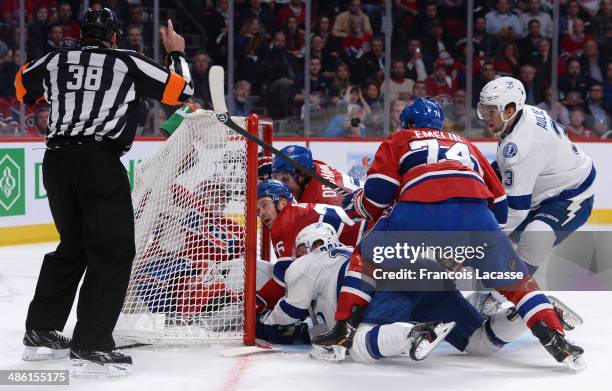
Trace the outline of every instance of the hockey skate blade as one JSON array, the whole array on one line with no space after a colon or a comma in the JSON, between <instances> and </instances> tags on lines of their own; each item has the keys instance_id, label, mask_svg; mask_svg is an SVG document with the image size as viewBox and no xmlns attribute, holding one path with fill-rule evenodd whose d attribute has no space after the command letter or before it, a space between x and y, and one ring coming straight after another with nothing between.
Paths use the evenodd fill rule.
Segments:
<instances>
[{"instance_id":1,"label":"hockey skate blade","mask_svg":"<svg viewBox=\"0 0 612 391\"><path fill-rule=\"evenodd\" d=\"M557 308L562 309L565 322L574 327L582 325L584 323L582 317L572 309L556 297L549 295L548 298L553 306L553 307Z\"/></svg>"},{"instance_id":2,"label":"hockey skate blade","mask_svg":"<svg viewBox=\"0 0 612 391\"><path fill-rule=\"evenodd\" d=\"M587 364L585 359L584 359L583 355L570 355L562 362L570 371L578 373L583 371L587 368Z\"/></svg>"},{"instance_id":3,"label":"hockey skate blade","mask_svg":"<svg viewBox=\"0 0 612 391\"><path fill-rule=\"evenodd\" d=\"M27 361L35 361L56 360L63 359L68 357L71 349L52 349L44 347L34 347L26 346L22 355L22 360Z\"/></svg>"},{"instance_id":4,"label":"hockey skate blade","mask_svg":"<svg viewBox=\"0 0 612 391\"><path fill-rule=\"evenodd\" d=\"M117 364L109 363L101 365L87 360L77 359L72 359L70 370L70 376L74 377L91 378L107 378L124 377L133 374L133 369L131 364Z\"/></svg>"},{"instance_id":5,"label":"hockey skate blade","mask_svg":"<svg viewBox=\"0 0 612 391\"><path fill-rule=\"evenodd\" d=\"M339 363L345 360L346 354L347 349L343 346L335 345L327 346L313 345L311 350L309 353L310 357L318 360L325 361L333 363Z\"/></svg>"},{"instance_id":6,"label":"hockey skate blade","mask_svg":"<svg viewBox=\"0 0 612 391\"><path fill-rule=\"evenodd\" d=\"M433 329L436 334L436 339L430 342L426 340L421 341L415 349L411 349L412 352L408 353L413 360L418 361L423 360L429 356L439 343L443 341L448 334L453 330L456 325L456 322L450 322L446 323L441 323Z\"/></svg>"}]
</instances>

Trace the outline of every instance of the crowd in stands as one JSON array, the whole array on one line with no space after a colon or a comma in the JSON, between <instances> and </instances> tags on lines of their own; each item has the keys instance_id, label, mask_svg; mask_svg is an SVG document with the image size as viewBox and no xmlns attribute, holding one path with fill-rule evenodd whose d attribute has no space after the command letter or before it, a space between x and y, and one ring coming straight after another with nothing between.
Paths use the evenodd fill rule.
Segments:
<instances>
[{"instance_id":1,"label":"crowd in stands","mask_svg":"<svg viewBox=\"0 0 612 391\"><path fill-rule=\"evenodd\" d=\"M561 17L558 29L553 25L551 0L475 0L473 35L473 95L466 97L467 9L465 0L393 0L390 79L384 79L385 35L391 30L386 22L384 0L312 0L312 20L306 20L305 3L300 0L267 1L261 0L234 0L235 85L225 98L233 115L244 115L253 112L274 118L279 132L302 134L305 102L309 102L312 135L335 137L382 136L385 115L390 115L391 131L397 129L401 109L415 97L432 96L445 106L447 129L469 137L488 137L493 136L466 106L466 100L475 108L479 92L487 82L499 76L508 75L520 79L526 87L528 103L555 113L555 120L565 125L569 135L576 138L608 138L612 127L612 0L560 0ZM204 38L196 45L188 46L195 89L193 101L198 107L212 108L207 73L213 64L227 65L229 0L160 0L162 8L189 10L190 16L179 10L172 15L186 24L200 22ZM56 48L79 45L79 16L84 12L81 1L26 0L26 52L28 62ZM0 6L0 134L14 134L19 120L19 109L15 102L13 80L20 63L19 46L18 0L3 0ZM113 8L124 22L124 36L120 47L153 56L152 1L124 0L92 0L89 6ZM156 135L155 117L162 121L174 108L160 108L145 100L142 104L140 135ZM42 135L49 109L39 106L26 108L26 135ZM551 86L553 35L559 34L558 85ZM310 63L305 65L306 22L312 27ZM391 102L389 114L384 112L384 92L387 88ZM310 94L305 96L304 66L309 72ZM552 102L553 90L558 91L558 101ZM466 130L469 115L473 126Z\"/></svg>"}]
</instances>

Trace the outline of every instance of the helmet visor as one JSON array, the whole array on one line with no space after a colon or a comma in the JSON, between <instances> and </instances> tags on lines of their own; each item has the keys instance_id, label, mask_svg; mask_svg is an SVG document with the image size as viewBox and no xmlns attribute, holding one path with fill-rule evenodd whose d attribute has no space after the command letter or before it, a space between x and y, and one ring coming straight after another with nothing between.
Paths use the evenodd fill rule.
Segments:
<instances>
[{"instance_id":1,"label":"helmet visor","mask_svg":"<svg viewBox=\"0 0 612 391\"><path fill-rule=\"evenodd\" d=\"M489 105L479 102L477 106L477 113L479 118L486 121L489 120L498 114L498 107L495 105Z\"/></svg>"}]
</instances>

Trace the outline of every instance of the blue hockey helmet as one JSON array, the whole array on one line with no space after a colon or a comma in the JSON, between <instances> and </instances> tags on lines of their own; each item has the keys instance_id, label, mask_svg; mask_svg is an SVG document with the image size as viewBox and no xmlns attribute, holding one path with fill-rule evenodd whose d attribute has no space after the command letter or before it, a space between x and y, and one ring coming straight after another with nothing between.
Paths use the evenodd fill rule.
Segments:
<instances>
[{"instance_id":1,"label":"blue hockey helmet","mask_svg":"<svg viewBox=\"0 0 612 391\"><path fill-rule=\"evenodd\" d=\"M442 108L438 102L429 98L419 98L421 97L415 99L411 105L406 106L400 115L400 121L402 128L410 128L412 123L418 128L428 128L441 130L444 122L444 113Z\"/></svg>"},{"instance_id":2,"label":"blue hockey helmet","mask_svg":"<svg viewBox=\"0 0 612 391\"><path fill-rule=\"evenodd\" d=\"M306 167L312 170L315 168L313 160L311 151L307 148L302 146L296 145L290 145L281 149L284 154ZM295 168L287 163L283 160L276 156L273 158L272 169L272 173L284 173L286 172L293 173L297 170Z\"/></svg>"},{"instance_id":3,"label":"blue hockey helmet","mask_svg":"<svg viewBox=\"0 0 612 391\"><path fill-rule=\"evenodd\" d=\"M275 205L281 197L285 198L288 201L293 201L293 196L291 192L287 186L283 183L277 180L273 179L269 179L259 183L257 191L258 195L258 199L265 197L270 197L274 201Z\"/></svg>"}]
</instances>

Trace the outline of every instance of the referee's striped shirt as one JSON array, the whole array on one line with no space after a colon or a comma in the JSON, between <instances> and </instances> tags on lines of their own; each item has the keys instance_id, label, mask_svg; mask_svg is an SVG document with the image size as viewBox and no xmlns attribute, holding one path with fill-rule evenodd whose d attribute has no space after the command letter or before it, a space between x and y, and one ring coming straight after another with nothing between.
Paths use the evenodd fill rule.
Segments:
<instances>
[{"instance_id":1,"label":"referee's striped shirt","mask_svg":"<svg viewBox=\"0 0 612 391\"><path fill-rule=\"evenodd\" d=\"M54 51L32 62L25 64L16 75L16 94L19 101L25 103L34 103L44 99L51 105L46 137L47 141L71 137L93 136L97 139L105 138L115 140L127 151L132 145L138 123L137 108L140 98L145 97L156 99L167 105L178 105L193 95L193 87L188 66L182 54L177 52L169 53L169 65L167 69L149 58L134 51L114 49L94 45L75 49L62 49Z\"/></svg>"}]
</instances>

